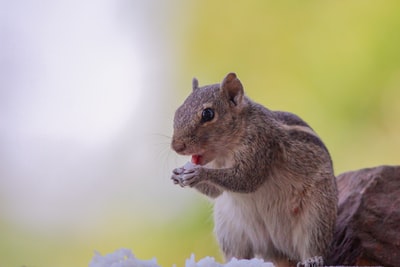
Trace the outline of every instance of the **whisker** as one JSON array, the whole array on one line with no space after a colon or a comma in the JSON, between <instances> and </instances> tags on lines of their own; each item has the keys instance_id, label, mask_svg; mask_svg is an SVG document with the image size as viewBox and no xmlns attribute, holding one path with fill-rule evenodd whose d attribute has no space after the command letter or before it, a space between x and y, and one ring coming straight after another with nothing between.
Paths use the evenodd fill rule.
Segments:
<instances>
[{"instance_id":1,"label":"whisker","mask_svg":"<svg viewBox=\"0 0 400 267\"><path fill-rule=\"evenodd\" d=\"M165 134L157 133L153 133L149 135L161 137L171 140L172 138L173 137Z\"/></svg>"}]
</instances>

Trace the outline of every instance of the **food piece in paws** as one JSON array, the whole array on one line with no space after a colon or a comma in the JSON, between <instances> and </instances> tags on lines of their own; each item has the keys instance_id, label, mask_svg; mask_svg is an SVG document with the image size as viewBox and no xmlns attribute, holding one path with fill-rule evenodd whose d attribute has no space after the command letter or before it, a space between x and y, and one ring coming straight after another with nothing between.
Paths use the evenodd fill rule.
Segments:
<instances>
[{"instance_id":1,"label":"food piece in paws","mask_svg":"<svg viewBox=\"0 0 400 267\"><path fill-rule=\"evenodd\" d=\"M195 164L189 161L183 166L184 171L185 170L191 169L195 167ZM182 174L184 172L183 170Z\"/></svg>"}]
</instances>

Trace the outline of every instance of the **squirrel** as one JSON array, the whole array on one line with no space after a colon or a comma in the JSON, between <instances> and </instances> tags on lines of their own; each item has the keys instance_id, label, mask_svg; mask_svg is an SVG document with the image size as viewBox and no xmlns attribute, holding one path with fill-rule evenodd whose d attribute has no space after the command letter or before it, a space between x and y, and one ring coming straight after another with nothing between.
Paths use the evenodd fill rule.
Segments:
<instances>
[{"instance_id":1,"label":"squirrel","mask_svg":"<svg viewBox=\"0 0 400 267\"><path fill-rule=\"evenodd\" d=\"M240 259L247 259L258 257L271 261L277 266L323 266L332 237L337 214L338 191L331 158L327 148L311 127L298 116L288 112L270 110L245 96L243 87L235 73L229 73L221 83L199 87L198 80L194 77L192 85L192 92L175 112L171 148L181 155L191 155L191 162L186 163L183 167L174 169L171 178L176 185L192 187L214 200L214 230L222 251L227 261L234 257Z\"/></svg>"}]
</instances>

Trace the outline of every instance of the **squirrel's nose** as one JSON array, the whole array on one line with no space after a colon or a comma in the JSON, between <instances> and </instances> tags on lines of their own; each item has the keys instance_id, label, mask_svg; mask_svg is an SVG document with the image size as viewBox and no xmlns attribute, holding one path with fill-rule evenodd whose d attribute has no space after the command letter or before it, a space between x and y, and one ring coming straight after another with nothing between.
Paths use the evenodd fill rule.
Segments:
<instances>
[{"instance_id":1,"label":"squirrel's nose","mask_svg":"<svg viewBox=\"0 0 400 267\"><path fill-rule=\"evenodd\" d=\"M182 141L177 139L173 139L171 146L177 153L183 152L186 148L186 144Z\"/></svg>"}]
</instances>

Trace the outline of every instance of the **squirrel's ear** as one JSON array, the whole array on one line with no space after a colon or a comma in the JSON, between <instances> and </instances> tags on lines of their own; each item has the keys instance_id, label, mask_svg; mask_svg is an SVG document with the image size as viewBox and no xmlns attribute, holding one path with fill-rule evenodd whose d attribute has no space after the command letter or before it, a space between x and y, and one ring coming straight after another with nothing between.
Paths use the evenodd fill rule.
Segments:
<instances>
[{"instance_id":1,"label":"squirrel's ear","mask_svg":"<svg viewBox=\"0 0 400 267\"><path fill-rule=\"evenodd\" d=\"M221 84L221 89L223 92L228 98L235 106L239 105L243 101L243 97L244 93L243 87L240 81L237 77L235 73L229 73L224 79Z\"/></svg>"},{"instance_id":2,"label":"squirrel's ear","mask_svg":"<svg viewBox=\"0 0 400 267\"><path fill-rule=\"evenodd\" d=\"M192 89L193 91L197 89L199 84L198 85L198 80L195 78L193 78L192 81Z\"/></svg>"}]
</instances>

